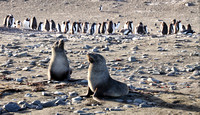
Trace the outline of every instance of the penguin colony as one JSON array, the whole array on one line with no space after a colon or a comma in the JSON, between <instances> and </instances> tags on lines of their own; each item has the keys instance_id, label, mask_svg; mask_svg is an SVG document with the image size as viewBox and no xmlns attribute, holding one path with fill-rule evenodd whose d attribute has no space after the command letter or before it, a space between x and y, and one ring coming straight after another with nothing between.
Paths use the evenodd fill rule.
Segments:
<instances>
[{"instance_id":1,"label":"penguin colony","mask_svg":"<svg viewBox=\"0 0 200 115\"><path fill-rule=\"evenodd\" d=\"M55 20L50 20L50 21L46 19L44 22L39 22L39 24L37 24L37 21L35 17L31 18L33 19L27 18L25 19L22 25L22 22L18 20L15 23L15 20L12 14L8 14L4 19L4 21L3 23L4 27L13 28L34 29L32 30L44 31L49 32L47 31L53 32L57 32L65 34L72 34L83 33L91 35L98 34L113 34L120 33L124 35L126 35L133 34L133 33L142 35L149 34L147 27L147 25L143 25L143 24L141 21L134 29L133 22L134 21L128 21L126 22L121 30L119 30L120 22L115 23L112 21L106 21L102 23L98 23L80 22L70 22L70 20L61 22L61 26L58 22L57 24L53 21ZM172 34L176 34L180 33L185 34L192 34L196 32L194 31L193 31L190 24L187 25L187 29L184 25L182 25L180 20L178 21L177 22L175 18L169 25L169 27L163 20L160 25L160 30L162 35Z\"/></svg>"}]
</instances>

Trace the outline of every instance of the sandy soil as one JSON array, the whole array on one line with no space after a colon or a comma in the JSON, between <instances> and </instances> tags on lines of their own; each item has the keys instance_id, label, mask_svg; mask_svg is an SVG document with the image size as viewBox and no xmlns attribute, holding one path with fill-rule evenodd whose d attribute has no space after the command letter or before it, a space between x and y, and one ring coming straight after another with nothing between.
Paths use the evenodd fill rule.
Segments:
<instances>
[{"instance_id":1,"label":"sandy soil","mask_svg":"<svg viewBox=\"0 0 200 115\"><path fill-rule=\"evenodd\" d=\"M91 50L83 49L84 45L89 45L93 47L101 47L107 44L104 40L106 37L110 37L123 40L124 42L117 43L113 39L112 43L109 47L111 51L100 51L100 54L104 56L109 64L107 68L117 68L119 71L110 71L112 78L132 85L135 87L141 88L146 86L146 90L139 91L134 89L128 95L117 99L123 99L123 102L117 102L116 99L109 99L97 106L90 106L97 103L91 99L93 98L84 99L81 103L69 105L51 107L40 110L29 109L11 114L46 114L46 115L59 113L60 114L76 114L73 112L86 107L90 109L85 113L94 113L98 111L106 112L105 114L130 115L134 114L141 115L159 115L163 114L190 115L188 114L200 115L200 76L193 76L195 79L188 79L188 77L193 75L193 72L184 72L180 71L176 76L168 76L164 74L155 75L147 72L149 69L156 70L166 70L167 67L175 67L181 70L186 69L186 65L194 66L195 64L199 66L200 55L190 55L196 52L200 52L199 38L200 26L199 0L147 0L127 0L123 1L105 0L101 1L95 0L67 0L63 1L55 0L17 0L0 0L0 22L3 22L4 17L8 14L13 14L16 20L23 20L28 17L30 18L35 16L39 22L48 19L53 19L56 23L60 23L65 20L78 21L98 22L102 22L108 19L121 22L120 29L126 20L132 20L135 27L140 21L148 26L151 34L143 36L135 35L130 36L116 35L99 35L89 36L81 34L77 35L73 35L63 34L64 38L58 38L59 34L57 33L32 31L32 30L7 29L0 26L0 46L5 45L8 52L21 53L27 52L30 56L14 57L8 57L7 53L0 51L0 64L4 64L8 60L13 60L12 66L8 67L1 66L0 71L4 70L11 71L11 74L6 75L7 78L17 78L26 77L27 79L22 83L10 80L4 81L0 80L0 91L11 88L20 89L21 92L9 92L10 95L4 95L0 97L0 107L11 101L16 102L23 100L30 102L37 100L45 101L49 99L53 99L58 96L53 94L50 96L42 96L40 92L32 91L37 87L42 87L47 92L51 92L60 91L68 95L68 92L76 91L80 95L86 93L87 85L79 82L75 83L62 82L67 85L60 89L54 87L62 83L41 84L38 86L30 86L28 84L47 80L47 71L48 63L41 65L40 61L51 56L51 46L56 40L65 39L65 50L70 61L70 65L73 69L72 78L77 79L87 79L87 68L88 64L86 54ZM174 18L182 21L183 25L191 24L193 29L196 33L192 36L182 35L171 35L163 36L158 33L160 21L162 20L168 23ZM164 85L156 84L159 86L151 86L147 84L139 84L142 76L155 78L165 83L172 82L177 86L177 90L171 90L168 84ZM133 104L133 102L127 102L127 100L133 100L137 98L156 103L156 107L141 108ZM105 111L105 108L112 108L114 107L120 107L123 111ZM129 56L134 56L139 61L133 62L127 61ZM29 65L31 61L36 61L37 65L33 66ZM145 73L141 74L138 72L142 66ZM166 48L166 51L158 51L158 47ZM34 97L23 97L29 92ZM185 6L189 2L193 2L194 6ZM99 12L99 5L103 5L103 11ZM33 49L27 47L36 45L40 46ZM22 71L26 67L30 67L30 71ZM132 105L132 108L125 108L124 105ZM138 46L139 50L134 51L133 47ZM179 48L175 48L175 44L180 44ZM143 54L148 54L147 58L143 58ZM187 82L188 86L179 84ZM11 44L18 47L11 47L7 44ZM127 67L131 67L124 71L120 71ZM30 37L32 33L37 37ZM81 64L85 67L79 68ZM39 59L32 59L37 56ZM129 78L134 75L133 79ZM36 77L40 75L43 77Z\"/></svg>"}]
</instances>

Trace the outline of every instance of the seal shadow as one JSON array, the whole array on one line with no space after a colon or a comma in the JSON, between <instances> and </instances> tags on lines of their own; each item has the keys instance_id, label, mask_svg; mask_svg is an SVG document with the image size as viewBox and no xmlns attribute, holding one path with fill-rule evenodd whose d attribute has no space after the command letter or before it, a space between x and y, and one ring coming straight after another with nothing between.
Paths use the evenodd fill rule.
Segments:
<instances>
[{"instance_id":1,"label":"seal shadow","mask_svg":"<svg viewBox=\"0 0 200 115\"><path fill-rule=\"evenodd\" d=\"M184 95L188 96L187 95L189 96L190 94L179 93L166 91L157 91L149 90L145 90L145 92L141 92L137 91L133 92L129 92L129 94L128 95L116 98L106 97L105 97L101 99L106 102L99 103L101 104L100 105L107 102L111 101L114 102L118 102L123 104L127 104L136 106L137 105L133 104L135 102L127 102L127 100L131 100L138 99L144 100L151 103L155 103L156 104L149 107L166 108L179 110L183 110L196 112L200 112L200 107L198 106L191 105L181 104L181 100L176 100L171 103L165 101L160 98L159 98L152 93L154 93L156 92L168 94ZM92 103L99 104L98 102L90 101L90 103Z\"/></svg>"}]
</instances>

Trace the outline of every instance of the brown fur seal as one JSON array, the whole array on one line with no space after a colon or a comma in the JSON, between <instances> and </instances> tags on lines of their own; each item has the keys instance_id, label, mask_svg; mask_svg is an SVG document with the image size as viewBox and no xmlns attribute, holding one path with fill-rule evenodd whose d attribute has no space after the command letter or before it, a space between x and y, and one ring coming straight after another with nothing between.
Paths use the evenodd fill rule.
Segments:
<instances>
[{"instance_id":1,"label":"brown fur seal","mask_svg":"<svg viewBox=\"0 0 200 115\"><path fill-rule=\"evenodd\" d=\"M88 70L88 90L87 95L84 96L87 97L88 97L93 94L93 99L97 101L99 101L99 97L106 97L104 96L113 97L118 97L123 96L128 94L128 88L126 84L120 82L115 80L110 77L109 72L106 65L106 61L104 57L102 55L98 54L95 54L91 53L87 55L88 59L88 60L90 63Z\"/></svg>"},{"instance_id":2,"label":"brown fur seal","mask_svg":"<svg viewBox=\"0 0 200 115\"><path fill-rule=\"evenodd\" d=\"M62 40L61 39L58 43L58 41L54 43L54 45L52 47L52 55L48 69L48 80L53 80L62 81L66 79L67 80L71 79L70 78L70 74L71 76L72 71L69 66L68 58L67 57L64 50L64 41Z\"/></svg>"}]
</instances>

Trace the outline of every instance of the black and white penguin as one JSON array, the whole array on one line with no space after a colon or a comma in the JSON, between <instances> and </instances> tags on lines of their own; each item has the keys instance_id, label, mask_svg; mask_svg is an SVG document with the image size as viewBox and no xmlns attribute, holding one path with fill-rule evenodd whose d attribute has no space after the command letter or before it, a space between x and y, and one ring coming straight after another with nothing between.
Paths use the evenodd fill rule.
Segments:
<instances>
[{"instance_id":1,"label":"black and white penguin","mask_svg":"<svg viewBox=\"0 0 200 115\"><path fill-rule=\"evenodd\" d=\"M92 35L96 33L97 24L95 23L94 22L91 26L90 31L90 35Z\"/></svg>"},{"instance_id":2,"label":"black and white penguin","mask_svg":"<svg viewBox=\"0 0 200 115\"><path fill-rule=\"evenodd\" d=\"M97 33L100 34L101 34L101 23L98 23L97 28Z\"/></svg>"},{"instance_id":3,"label":"black and white penguin","mask_svg":"<svg viewBox=\"0 0 200 115\"><path fill-rule=\"evenodd\" d=\"M166 23L165 22L161 22L161 26L160 27L162 35L166 35L168 32L168 27Z\"/></svg>"},{"instance_id":4,"label":"black and white penguin","mask_svg":"<svg viewBox=\"0 0 200 115\"><path fill-rule=\"evenodd\" d=\"M7 25L7 21L9 16L8 14L4 19L4 20L3 24L5 28Z\"/></svg>"},{"instance_id":5,"label":"black and white penguin","mask_svg":"<svg viewBox=\"0 0 200 115\"><path fill-rule=\"evenodd\" d=\"M30 29L30 20L31 19L27 18L23 21L23 25L24 29Z\"/></svg>"},{"instance_id":6,"label":"black and white penguin","mask_svg":"<svg viewBox=\"0 0 200 115\"><path fill-rule=\"evenodd\" d=\"M89 31L89 22L86 22L83 24L82 33L86 33L86 35Z\"/></svg>"},{"instance_id":7,"label":"black and white penguin","mask_svg":"<svg viewBox=\"0 0 200 115\"><path fill-rule=\"evenodd\" d=\"M55 32L56 32L57 28L56 30L56 25L53 19L52 21L51 19L50 24L50 31Z\"/></svg>"},{"instance_id":8,"label":"black and white penguin","mask_svg":"<svg viewBox=\"0 0 200 115\"><path fill-rule=\"evenodd\" d=\"M119 20L117 24L115 23L114 33L116 30L117 32L120 26L120 21Z\"/></svg>"},{"instance_id":9,"label":"black and white penguin","mask_svg":"<svg viewBox=\"0 0 200 115\"><path fill-rule=\"evenodd\" d=\"M172 26L174 26L171 22L168 29L168 34L173 34L174 33L174 29L173 31L174 27Z\"/></svg>"},{"instance_id":10,"label":"black and white penguin","mask_svg":"<svg viewBox=\"0 0 200 115\"><path fill-rule=\"evenodd\" d=\"M108 22L108 26L107 30L108 34L112 34L114 30L114 23L111 21Z\"/></svg>"},{"instance_id":11,"label":"black and white penguin","mask_svg":"<svg viewBox=\"0 0 200 115\"><path fill-rule=\"evenodd\" d=\"M37 21L35 17L34 16L31 20L31 29L36 30L37 28Z\"/></svg>"},{"instance_id":12,"label":"black and white penguin","mask_svg":"<svg viewBox=\"0 0 200 115\"><path fill-rule=\"evenodd\" d=\"M59 32L61 32L61 27L59 23L58 23L56 27L57 32L61 33Z\"/></svg>"},{"instance_id":13,"label":"black and white penguin","mask_svg":"<svg viewBox=\"0 0 200 115\"><path fill-rule=\"evenodd\" d=\"M77 32L81 33L82 31L81 32L83 24L82 22L78 22L77 25L78 25Z\"/></svg>"},{"instance_id":14,"label":"black and white penguin","mask_svg":"<svg viewBox=\"0 0 200 115\"><path fill-rule=\"evenodd\" d=\"M101 28L101 33L104 34L106 33L107 27L107 22L103 22Z\"/></svg>"},{"instance_id":15,"label":"black and white penguin","mask_svg":"<svg viewBox=\"0 0 200 115\"><path fill-rule=\"evenodd\" d=\"M99 7L99 11L102 11L103 10L103 6L101 4Z\"/></svg>"},{"instance_id":16,"label":"black and white penguin","mask_svg":"<svg viewBox=\"0 0 200 115\"><path fill-rule=\"evenodd\" d=\"M38 31L43 31L44 27L44 23L42 22L40 22L38 26Z\"/></svg>"},{"instance_id":17,"label":"black and white penguin","mask_svg":"<svg viewBox=\"0 0 200 115\"><path fill-rule=\"evenodd\" d=\"M19 29L21 28L21 21L17 20L15 23L15 27Z\"/></svg>"},{"instance_id":18,"label":"black and white penguin","mask_svg":"<svg viewBox=\"0 0 200 115\"><path fill-rule=\"evenodd\" d=\"M44 23L44 27L43 25L44 29L42 30L46 31L50 31L50 24L48 20L46 19Z\"/></svg>"},{"instance_id":19,"label":"black and white penguin","mask_svg":"<svg viewBox=\"0 0 200 115\"><path fill-rule=\"evenodd\" d=\"M180 20L176 22L175 27L175 34L176 34L180 31L182 31L182 25Z\"/></svg>"},{"instance_id":20,"label":"black and white penguin","mask_svg":"<svg viewBox=\"0 0 200 115\"><path fill-rule=\"evenodd\" d=\"M66 22L64 21L62 21L61 27L61 31L62 33L66 33Z\"/></svg>"},{"instance_id":21,"label":"black and white penguin","mask_svg":"<svg viewBox=\"0 0 200 115\"><path fill-rule=\"evenodd\" d=\"M135 34L145 34L145 29L142 22L141 21L138 25L138 26L135 27ZM147 28L146 26L146 30L147 32Z\"/></svg>"},{"instance_id":22,"label":"black and white penguin","mask_svg":"<svg viewBox=\"0 0 200 115\"><path fill-rule=\"evenodd\" d=\"M192 34L196 32L194 30L193 32L191 25L189 24L188 23L187 28L186 34Z\"/></svg>"},{"instance_id":23,"label":"black and white penguin","mask_svg":"<svg viewBox=\"0 0 200 115\"><path fill-rule=\"evenodd\" d=\"M69 33L70 32L71 24L70 26L70 21L69 19L66 23L65 21L65 33Z\"/></svg>"},{"instance_id":24,"label":"black and white penguin","mask_svg":"<svg viewBox=\"0 0 200 115\"><path fill-rule=\"evenodd\" d=\"M142 34L149 34L148 30L147 25L146 26L145 24L143 29L144 33Z\"/></svg>"},{"instance_id":25,"label":"black and white penguin","mask_svg":"<svg viewBox=\"0 0 200 115\"><path fill-rule=\"evenodd\" d=\"M13 28L15 26L14 22L15 24L15 20L12 14L9 14L8 18L7 19L7 23L6 23L8 28L12 28L11 27Z\"/></svg>"}]
</instances>

